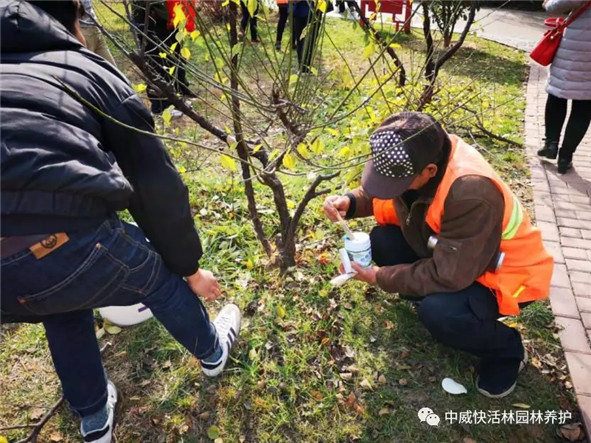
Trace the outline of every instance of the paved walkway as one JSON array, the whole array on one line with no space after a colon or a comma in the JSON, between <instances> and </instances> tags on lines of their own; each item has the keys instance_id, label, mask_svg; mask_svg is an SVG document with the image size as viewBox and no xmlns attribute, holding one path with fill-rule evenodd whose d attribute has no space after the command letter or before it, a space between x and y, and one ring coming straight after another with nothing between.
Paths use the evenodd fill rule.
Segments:
<instances>
[{"instance_id":1,"label":"paved walkway","mask_svg":"<svg viewBox=\"0 0 591 443\"><path fill-rule=\"evenodd\" d=\"M546 69L532 62L527 90L527 102L525 126L525 142L530 161L537 224L541 229L546 246L555 258L555 269L552 284L550 300L557 324L561 329L559 333L579 405L589 435L591 435L591 231L591 131L589 131L574 156L574 168L565 175L558 174L555 163L541 160L536 157L536 152L543 143L544 129L545 85L548 73Z\"/></svg>"}]
</instances>

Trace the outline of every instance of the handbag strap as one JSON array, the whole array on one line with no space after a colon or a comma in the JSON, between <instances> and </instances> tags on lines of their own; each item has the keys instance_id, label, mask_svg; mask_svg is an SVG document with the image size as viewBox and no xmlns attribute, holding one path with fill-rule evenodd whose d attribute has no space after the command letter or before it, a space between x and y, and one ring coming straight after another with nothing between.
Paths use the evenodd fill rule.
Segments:
<instances>
[{"instance_id":1,"label":"handbag strap","mask_svg":"<svg viewBox=\"0 0 591 443\"><path fill-rule=\"evenodd\" d=\"M576 11L575 11L569 15L569 16L563 23L560 27L561 32L562 31L567 27L581 15L586 10L591 6L591 1L589 1L581 7Z\"/></svg>"}]
</instances>

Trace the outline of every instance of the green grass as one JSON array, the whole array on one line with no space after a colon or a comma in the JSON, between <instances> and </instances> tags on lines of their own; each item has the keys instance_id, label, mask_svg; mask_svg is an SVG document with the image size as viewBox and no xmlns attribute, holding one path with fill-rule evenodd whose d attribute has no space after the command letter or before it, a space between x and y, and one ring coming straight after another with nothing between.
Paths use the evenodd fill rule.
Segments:
<instances>
[{"instance_id":1,"label":"green grass","mask_svg":"<svg viewBox=\"0 0 591 443\"><path fill-rule=\"evenodd\" d=\"M236 302L245 313L243 330L226 372L217 380L203 378L198 363L154 320L99 340L113 342L103 357L108 375L120 389L117 436L119 442L208 442L207 431L216 426L223 441L366 442L456 442L468 437L480 442L512 441L516 442L555 441L553 425L441 425L434 429L418 420L417 411L426 405L443 417L446 411L487 410L515 410L514 403L524 403L536 410L576 410L571 391L565 390L564 362L547 303L537 303L525 309L521 317L506 320L522 331L533 362L519 379L517 390L507 399L490 401L477 393L473 384L473 358L434 343L409 304L392 295L353 282L336 291L327 283L336 273L337 250L342 233L321 216L319 200L313 202L303 218L298 243L298 267L286 277L280 277L260 249L253 234L239 177L222 169L216 156L179 145L169 147L176 164L190 172L183 173L206 252L202 265L216 272L225 290L224 300L207 305L213 316L226 301ZM489 130L519 142L523 137L524 83L527 74L524 54L500 45L472 37L441 73L444 89L430 111L440 115L456 102L458 94L481 93L470 105L481 112ZM3 326L0 360L0 426L30 422L60 396L41 325ZM531 200L524 150L478 137L483 152L527 204ZM344 145L366 151L367 134L377 124L361 111L337 127L343 134L352 129L349 137L318 133L327 148L322 160L327 165ZM325 40L321 74L337 73L326 78L318 118L322 118L348 91L349 74L343 74L342 59ZM346 54L351 69L357 76L365 70L363 33L348 22L332 19L328 25L330 36ZM56 431L64 442L78 441L77 423L65 407L46 426L41 439L46 442ZM422 55L420 34L397 37L403 48L399 50L408 66L419 66ZM273 208L268 190L255 183L268 235L273 236ZM466 386L469 394L452 398L439 387L443 377L452 377ZM307 177L283 177L291 199L296 202L306 189ZM209 137L184 119L168 130L206 141ZM109 28L123 35L127 27L99 9L100 16L108 18ZM379 96L371 107L378 121L389 112ZM251 47L245 47L244 65L254 67L258 60ZM353 221L356 228L370 230L373 220ZM118 56L119 66L138 83L128 64ZM204 57L203 47L192 45L193 58ZM23 430L6 434L15 440L25 435ZM265 42L272 41L262 26ZM270 134L271 144L281 137ZM458 110L456 121L466 117Z\"/></svg>"}]
</instances>

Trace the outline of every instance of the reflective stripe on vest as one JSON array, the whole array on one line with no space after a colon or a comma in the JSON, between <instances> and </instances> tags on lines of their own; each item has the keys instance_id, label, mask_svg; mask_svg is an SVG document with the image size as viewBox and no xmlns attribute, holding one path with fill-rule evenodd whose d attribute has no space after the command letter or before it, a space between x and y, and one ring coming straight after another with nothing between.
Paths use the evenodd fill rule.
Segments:
<instances>
[{"instance_id":1,"label":"reflective stripe on vest","mask_svg":"<svg viewBox=\"0 0 591 443\"><path fill-rule=\"evenodd\" d=\"M539 230L532 226L529 217L515 195L479 153L456 136L450 135L452 150L446 171L427 212L425 221L436 235L440 233L445 201L452 185L458 178L468 175L476 175L488 178L495 184L503 196L505 204L500 249L506 255L501 268L494 272L485 271L476 281L491 289L495 293L500 313L504 315L519 315L519 303L545 298L549 295L550 282L553 269L553 259L544 248ZM379 224L399 224L393 200L382 200L374 199L373 204L374 214Z\"/></svg>"}]
</instances>

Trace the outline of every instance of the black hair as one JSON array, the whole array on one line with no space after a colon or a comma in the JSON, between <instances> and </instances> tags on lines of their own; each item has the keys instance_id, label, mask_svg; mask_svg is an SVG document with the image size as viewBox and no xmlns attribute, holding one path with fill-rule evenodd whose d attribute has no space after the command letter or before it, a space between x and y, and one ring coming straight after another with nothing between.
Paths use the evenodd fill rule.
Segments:
<instances>
[{"instance_id":1,"label":"black hair","mask_svg":"<svg viewBox=\"0 0 591 443\"><path fill-rule=\"evenodd\" d=\"M75 31L75 25L83 10L81 5L78 0L63 0L59 1L53 0L28 0L28 2L41 9L52 16L64 26L69 32L74 33Z\"/></svg>"}]
</instances>

